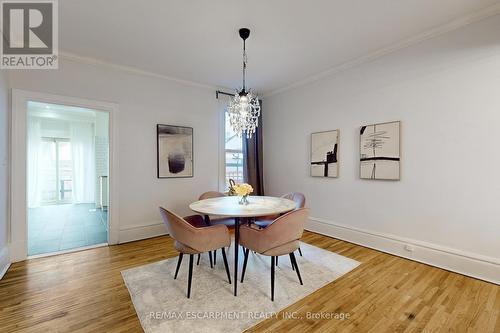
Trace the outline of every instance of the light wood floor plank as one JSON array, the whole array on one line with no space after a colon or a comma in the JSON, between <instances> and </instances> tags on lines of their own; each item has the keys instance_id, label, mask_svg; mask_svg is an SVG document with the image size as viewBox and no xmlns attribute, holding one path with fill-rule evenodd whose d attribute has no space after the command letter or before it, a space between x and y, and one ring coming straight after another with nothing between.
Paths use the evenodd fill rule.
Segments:
<instances>
[{"instance_id":1,"label":"light wood floor plank","mask_svg":"<svg viewBox=\"0 0 500 333\"><path fill-rule=\"evenodd\" d=\"M305 232L303 241L361 262L359 267L287 308L278 317L259 323L247 332L439 332L443 331L492 333L500 331L500 286L489 283L310 232ZM170 237L160 237L146 240L46 258L35 259L13 264L0 284L0 332L110 332L114 333L142 331L140 324L119 271L177 256ZM323 313L349 313L349 319L306 319L307 313ZM295 312L303 319L284 319L283 314Z\"/></svg>"}]
</instances>

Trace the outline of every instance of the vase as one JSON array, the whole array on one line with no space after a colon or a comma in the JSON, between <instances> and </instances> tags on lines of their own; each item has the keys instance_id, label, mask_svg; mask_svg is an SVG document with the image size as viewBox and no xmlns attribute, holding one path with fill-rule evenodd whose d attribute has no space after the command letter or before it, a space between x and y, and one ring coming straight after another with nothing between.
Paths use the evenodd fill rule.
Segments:
<instances>
[{"instance_id":1,"label":"vase","mask_svg":"<svg viewBox=\"0 0 500 333\"><path fill-rule=\"evenodd\" d=\"M239 202L237 202L241 205L248 205L249 203L248 199L248 195L244 195L246 196L241 196Z\"/></svg>"}]
</instances>

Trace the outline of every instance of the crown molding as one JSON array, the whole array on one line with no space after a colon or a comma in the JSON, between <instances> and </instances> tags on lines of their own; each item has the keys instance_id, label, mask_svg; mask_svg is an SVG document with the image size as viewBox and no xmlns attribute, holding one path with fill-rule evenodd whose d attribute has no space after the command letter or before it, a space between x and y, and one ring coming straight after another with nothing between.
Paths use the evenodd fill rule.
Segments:
<instances>
[{"instance_id":1,"label":"crown molding","mask_svg":"<svg viewBox=\"0 0 500 333\"><path fill-rule=\"evenodd\" d=\"M193 81L181 79L148 71L137 68L132 66L122 65L107 61L95 58L82 56L62 50L59 53L59 57L65 60L96 66L101 66L133 74L151 77L165 80L189 86L200 88L213 90L222 89L226 89L225 87L221 87L213 85L205 84Z\"/></svg>"},{"instance_id":2,"label":"crown molding","mask_svg":"<svg viewBox=\"0 0 500 333\"><path fill-rule=\"evenodd\" d=\"M345 62L321 72L298 81L292 84L273 90L268 93L263 95L263 98L273 96L320 80L325 78L358 66L378 59L382 57L400 50L404 49L422 42L455 30L496 15L500 14L500 3L482 9L453 20L414 36L400 41L391 45L377 50L352 60Z\"/></svg>"},{"instance_id":3,"label":"crown molding","mask_svg":"<svg viewBox=\"0 0 500 333\"><path fill-rule=\"evenodd\" d=\"M370 62L397 51L414 45L424 41L452 31L493 16L500 14L500 3L498 3L453 20L447 23L431 29L419 34L349 61L343 63L311 76L305 78L294 83L271 91L262 95L262 98L273 96L314 82L366 63ZM122 65L107 61L95 58L82 56L62 50L59 53L60 58L71 61L90 65L106 67L138 75L146 76L165 80L193 87L215 90L229 88L197 82L160 74L140 69L132 66Z\"/></svg>"}]
</instances>

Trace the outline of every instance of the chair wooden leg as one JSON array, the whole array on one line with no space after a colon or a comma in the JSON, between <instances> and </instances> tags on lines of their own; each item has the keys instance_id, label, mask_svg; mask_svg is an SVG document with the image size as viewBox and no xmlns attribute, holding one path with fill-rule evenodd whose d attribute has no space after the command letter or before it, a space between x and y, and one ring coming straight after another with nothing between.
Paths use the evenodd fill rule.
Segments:
<instances>
[{"instance_id":1,"label":"chair wooden leg","mask_svg":"<svg viewBox=\"0 0 500 333\"><path fill-rule=\"evenodd\" d=\"M292 260L294 267L295 265L295 270L296 272L301 285L303 285L303 284L300 273L299 268L294 254L293 252L289 254L290 256L291 262Z\"/></svg>"},{"instance_id":2,"label":"chair wooden leg","mask_svg":"<svg viewBox=\"0 0 500 333\"><path fill-rule=\"evenodd\" d=\"M174 279L176 279L179 271L179 267L180 268L183 257L183 253L180 253L178 259L177 265L174 277Z\"/></svg>"},{"instance_id":3,"label":"chair wooden leg","mask_svg":"<svg viewBox=\"0 0 500 333\"><path fill-rule=\"evenodd\" d=\"M293 271L295 271L295 266L291 257L290 255L290 260L291 266Z\"/></svg>"},{"instance_id":4,"label":"chair wooden leg","mask_svg":"<svg viewBox=\"0 0 500 333\"><path fill-rule=\"evenodd\" d=\"M271 300L274 301L274 293L275 275L275 258L273 255L271 258Z\"/></svg>"},{"instance_id":5,"label":"chair wooden leg","mask_svg":"<svg viewBox=\"0 0 500 333\"><path fill-rule=\"evenodd\" d=\"M303 256L302 253L300 246L298 249L300 256Z\"/></svg>"},{"instance_id":6,"label":"chair wooden leg","mask_svg":"<svg viewBox=\"0 0 500 333\"><path fill-rule=\"evenodd\" d=\"M216 264L216 256L217 250L214 250L213 253L213 258L214 262L213 263L215 267Z\"/></svg>"},{"instance_id":7,"label":"chair wooden leg","mask_svg":"<svg viewBox=\"0 0 500 333\"><path fill-rule=\"evenodd\" d=\"M243 283L244 278L246 270L248 258L249 256L249 249L245 249L244 256L243 271L242 269L241 283Z\"/></svg>"},{"instance_id":8,"label":"chair wooden leg","mask_svg":"<svg viewBox=\"0 0 500 333\"><path fill-rule=\"evenodd\" d=\"M276 256L276 261L275 259L276 263L276 266L278 266L278 260L279 256Z\"/></svg>"},{"instance_id":9,"label":"chair wooden leg","mask_svg":"<svg viewBox=\"0 0 500 333\"><path fill-rule=\"evenodd\" d=\"M201 264L200 263L201 254L199 252L197 259L197 265Z\"/></svg>"},{"instance_id":10,"label":"chair wooden leg","mask_svg":"<svg viewBox=\"0 0 500 333\"><path fill-rule=\"evenodd\" d=\"M221 249L222 253L223 259L226 272L228 278L229 284L231 284L231 280L230 276L229 267L228 265L226 253L224 248Z\"/></svg>"},{"instance_id":11,"label":"chair wooden leg","mask_svg":"<svg viewBox=\"0 0 500 333\"><path fill-rule=\"evenodd\" d=\"M210 266L212 268L213 268L212 253L212 251L209 251L208 254L209 254Z\"/></svg>"},{"instance_id":12,"label":"chair wooden leg","mask_svg":"<svg viewBox=\"0 0 500 333\"><path fill-rule=\"evenodd\" d=\"M190 254L189 263L188 283L188 285L187 298L190 298L191 290L192 279L193 265L194 254Z\"/></svg>"}]
</instances>

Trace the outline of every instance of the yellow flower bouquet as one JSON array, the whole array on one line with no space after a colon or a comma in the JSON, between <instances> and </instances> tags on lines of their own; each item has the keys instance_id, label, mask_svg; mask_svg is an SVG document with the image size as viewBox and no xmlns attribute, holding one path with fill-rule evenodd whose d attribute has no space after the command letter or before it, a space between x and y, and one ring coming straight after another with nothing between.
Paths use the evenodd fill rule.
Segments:
<instances>
[{"instance_id":1,"label":"yellow flower bouquet","mask_svg":"<svg viewBox=\"0 0 500 333\"><path fill-rule=\"evenodd\" d=\"M246 183L241 183L243 184L235 184L232 188L235 194L242 198L240 199L239 203L242 204L248 204L248 195L253 192L253 187L250 185Z\"/></svg>"}]
</instances>

